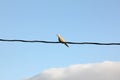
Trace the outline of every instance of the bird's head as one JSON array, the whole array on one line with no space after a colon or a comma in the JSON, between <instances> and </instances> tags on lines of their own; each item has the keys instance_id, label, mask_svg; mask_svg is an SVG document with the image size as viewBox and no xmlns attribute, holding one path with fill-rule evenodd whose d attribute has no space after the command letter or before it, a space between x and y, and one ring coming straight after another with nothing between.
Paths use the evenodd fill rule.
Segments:
<instances>
[{"instance_id":1,"label":"bird's head","mask_svg":"<svg viewBox=\"0 0 120 80\"><path fill-rule=\"evenodd\" d=\"M60 37L60 34L55 34L59 37Z\"/></svg>"}]
</instances>

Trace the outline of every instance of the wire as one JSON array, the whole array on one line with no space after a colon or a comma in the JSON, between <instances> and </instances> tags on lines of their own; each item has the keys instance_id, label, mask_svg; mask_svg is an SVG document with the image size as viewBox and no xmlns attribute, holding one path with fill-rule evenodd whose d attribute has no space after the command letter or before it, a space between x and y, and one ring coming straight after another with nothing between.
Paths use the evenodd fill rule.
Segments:
<instances>
[{"instance_id":1,"label":"wire","mask_svg":"<svg viewBox=\"0 0 120 80\"><path fill-rule=\"evenodd\" d=\"M50 41L46 41L34 40L14 40L16 39L12 40L4 39L0 39L0 41L9 42L24 42L35 43L35 42L38 43L38 42L41 43L61 43L59 42Z\"/></svg>"},{"instance_id":2,"label":"wire","mask_svg":"<svg viewBox=\"0 0 120 80\"><path fill-rule=\"evenodd\" d=\"M0 39L1 42L23 42L36 43L60 43L62 42L54 41L48 41L34 40L18 40L14 39L12 40L4 39ZM104 43L90 42L65 42L68 44L81 44L81 45L85 44L98 45L120 45L120 43Z\"/></svg>"}]
</instances>

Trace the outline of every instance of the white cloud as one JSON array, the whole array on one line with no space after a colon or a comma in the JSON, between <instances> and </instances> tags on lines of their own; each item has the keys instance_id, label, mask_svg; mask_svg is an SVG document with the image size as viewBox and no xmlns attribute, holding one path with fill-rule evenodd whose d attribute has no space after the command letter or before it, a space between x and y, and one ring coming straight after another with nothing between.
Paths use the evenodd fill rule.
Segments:
<instances>
[{"instance_id":1,"label":"white cloud","mask_svg":"<svg viewBox=\"0 0 120 80\"><path fill-rule=\"evenodd\" d=\"M28 80L120 80L120 62L114 62L106 61L101 63L87 64L80 64L74 65L64 68L54 68L47 70L46 70L39 74L31 78L27 79Z\"/></svg>"}]
</instances>

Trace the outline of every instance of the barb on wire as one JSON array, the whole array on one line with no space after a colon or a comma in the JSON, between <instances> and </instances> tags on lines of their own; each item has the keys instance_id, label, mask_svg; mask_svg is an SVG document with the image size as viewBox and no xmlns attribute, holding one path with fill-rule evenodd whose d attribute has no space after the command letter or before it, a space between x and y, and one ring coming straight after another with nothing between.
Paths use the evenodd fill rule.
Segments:
<instances>
[{"instance_id":1,"label":"barb on wire","mask_svg":"<svg viewBox=\"0 0 120 80\"><path fill-rule=\"evenodd\" d=\"M0 39L1 43L2 41L5 42L23 42L36 43L60 43L62 42L54 41L48 41L34 40L20 40L12 39L14 40L4 39ZM120 45L120 43L104 43L90 42L65 42L68 44L82 44L80 45L86 44L99 45Z\"/></svg>"}]
</instances>

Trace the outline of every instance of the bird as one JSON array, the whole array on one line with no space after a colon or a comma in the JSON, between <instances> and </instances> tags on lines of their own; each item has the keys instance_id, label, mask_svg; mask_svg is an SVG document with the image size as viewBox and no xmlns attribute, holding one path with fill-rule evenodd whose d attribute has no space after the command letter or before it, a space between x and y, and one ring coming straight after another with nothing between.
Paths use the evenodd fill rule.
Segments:
<instances>
[{"instance_id":1,"label":"bird","mask_svg":"<svg viewBox=\"0 0 120 80\"><path fill-rule=\"evenodd\" d=\"M57 34L58 40L60 42L64 44L68 47L69 47L64 38L59 34Z\"/></svg>"}]
</instances>

